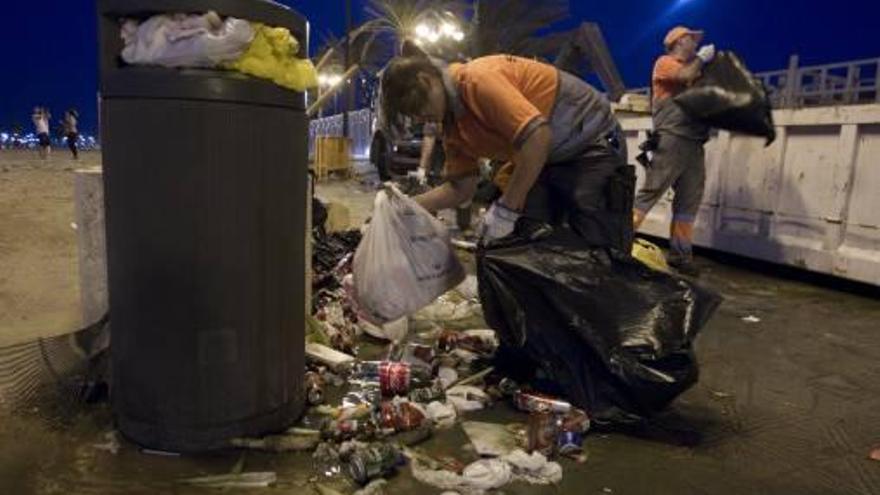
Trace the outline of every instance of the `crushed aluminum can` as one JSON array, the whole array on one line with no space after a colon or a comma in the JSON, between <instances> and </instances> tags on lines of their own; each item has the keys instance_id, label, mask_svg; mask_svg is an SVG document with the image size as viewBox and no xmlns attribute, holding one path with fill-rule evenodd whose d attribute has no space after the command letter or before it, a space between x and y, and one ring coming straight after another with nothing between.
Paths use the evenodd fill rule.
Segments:
<instances>
[{"instance_id":1,"label":"crushed aluminum can","mask_svg":"<svg viewBox=\"0 0 880 495\"><path fill-rule=\"evenodd\" d=\"M322 377L319 373L309 371L305 373L304 381L307 401L311 405L317 405L322 403L324 398L324 391L323 393L324 381Z\"/></svg>"},{"instance_id":2,"label":"crushed aluminum can","mask_svg":"<svg viewBox=\"0 0 880 495\"><path fill-rule=\"evenodd\" d=\"M444 330L439 336L437 342L437 347L440 352L444 353L448 353L454 350L458 347L458 343L461 333L453 330Z\"/></svg>"},{"instance_id":3,"label":"crushed aluminum can","mask_svg":"<svg viewBox=\"0 0 880 495\"><path fill-rule=\"evenodd\" d=\"M379 410L379 423L382 428L389 429L400 432L414 430L422 426L426 423L426 416L419 408L408 402L402 402L386 401L381 404Z\"/></svg>"},{"instance_id":4,"label":"crushed aluminum can","mask_svg":"<svg viewBox=\"0 0 880 495\"><path fill-rule=\"evenodd\" d=\"M520 390L520 386L514 380L505 377L500 380L497 386L498 390L505 396L511 396Z\"/></svg>"},{"instance_id":5,"label":"crushed aluminum can","mask_svg":"<svg viewBox=\"0 0 880 495\"><path fill-rule=\"evenodd\" d=\"M427 366L431 366L437 356L433 346L416 343L408 343L403 350L401 360L408 363L413 364Z\"/></svg>"},{"instance_id":6,"label":"crushed aluminum can","mask_svg":"<svg viewBox=\"0 0 880 495\"><path fill-rule=\"evenodd\" d=\"M493 353L497 345L494 341L475 335L470 335L454 330L445 330L440 335L437 342L437 349L444 353L449 353L459 349L469 351L479 355L485 355Z\"/></svg>"},{"instance_id":7,"label":"crushed aluminum can","mask_svg":"<svg viewBox=\"0 0 880 495\"><path fill-rule=\"evenodd\" d=\"M409 395L409 399L414 402L423 403L429 403L437 400L441 401L445 399L445 391L441 383L437 382L428 387L417 388L410 391Z\"/></svg>"},{"instance_id":8,"label":"crushed aluminum can","mask_svg":"<svg viewBox=\"0 0 880 495\"><path fill-rule=\"evenodd\" d=\"M540 394L520 391L513 394L513 400L514 404L519 410L532 413L542 411L547 411L559 414L565 414L572 410L571 404L565 401Z\"/></svg>"},{"instance_id":9,"label":"crushed aluminum can","mask_svg":"<svg viewBox=\"0 0 880 495\"><path fill-rule=\"evenodd\" d=\"M592 425L588 414L579 408L573 408L561 418L561 428L566 431L576 432L583 435L587 433Z\"/></svg>"},{"instance_id":10,"label":"crushed aluminum can","mask_svg":"<svg viewBox=\"0 0 880 495\"><path fill-rule=\"evenodd\" d=\"M356 419L350 420L339 420L329 422L327 426L322 429L322 438L340 441L349 440L355 438L371 438L375 436L377 432L377 428L371 420Z\"/></svg>"},{"instance_id":11,"label":"crushed aluminum can","mask_svg":"<svg viewBox=\"0 0 880 495\"><path fill-rule=\"evenodd\" d=\"M393 445L381 443L374 443L365 448L359 449L351 454L347 463L347 470L350 477L357 483L361 485L365 485L371 480L382 476L390 472L400 463L401 457L400 451Z\"/></svg>"},{"instance_id":12,"label":"crushed aluminum can","mask_svg":"<svg viewBox=\"0 0 880 495\"><path fill-rule=\"evenodd\" d=\"M580 454L584 451L582 447L583 441L583 436L581 433L573 431L563 431L565 430L559 432L557 439L557 445L556 447L559 453L566 456L575 456Z\"/></svg>"},{"instance_id":13,"label":"crushed aluminum can","mask_svg":"<svg viewBox=\"0 0 880 495\"><path fill-rule=\"evenodd\" d=\"M538 411L531 414L529 418L527 437L527 447L530 452L538 451L549 458L555 453L558 441L559 431L556 415L549 411Z\"/></svg>"}]
</instances>

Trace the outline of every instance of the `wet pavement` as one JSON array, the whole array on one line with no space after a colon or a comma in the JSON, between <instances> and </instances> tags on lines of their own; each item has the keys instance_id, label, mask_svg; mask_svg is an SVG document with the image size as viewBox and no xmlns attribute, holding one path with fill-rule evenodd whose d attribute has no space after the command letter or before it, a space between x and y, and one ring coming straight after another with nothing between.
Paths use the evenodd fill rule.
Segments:
<instances>
[{"instance_id":1,"label":"wet pavement","mask_svg":"<svg viewBox=\"0 0 880 495\"><path fill-rule=\"evenodd\" d=\"M583 464L561 459L564 473L560 486L544 487L512 483L501 490L508 494L566 493L579 494L880 494L880 462L868 459L869 450L880 444L880 306L875 292L847 284L845 291L781 277L771 270L754 271L701 258L702 282L722 293L726 300L696 342L701 368L701 381L654 421L654 429L629 434L592 432L583 444L589 459ZM0 425L0 494L101 493L207 493L217 491L178 484L181 478L228 473L243 457L245 471L277 471L279 482L269 489L226 490L222 493L314 493L310 480L314 475L310 454L267 454L233 451L204 456L173 457L145 454L123 441L117 454L100 448L112 426L112 417L106 406L92 406L83 410L31 411L4 417ZM370 188L351 183L333 182L317 187L321 196L350 204L354 222L365 218L364 207L372 202ZM437 434L420 447L437 454L453 456L465 462L476 459L460 426ZM526 416L499 402L492 409L465 415L470 420L506 423L526 421ZM391 481L386 493L441 493L414 480L406 466ZM355 489L342 480L326 482L344 494Z\"/></svg>"}]
</instances>

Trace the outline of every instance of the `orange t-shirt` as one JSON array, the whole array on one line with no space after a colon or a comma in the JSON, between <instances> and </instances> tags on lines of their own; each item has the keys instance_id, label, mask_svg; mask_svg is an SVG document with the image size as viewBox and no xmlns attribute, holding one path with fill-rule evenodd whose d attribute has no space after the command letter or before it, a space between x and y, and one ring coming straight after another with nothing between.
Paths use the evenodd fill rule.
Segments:
<instances>
[{"instance_id":1,"label":"orange t-shirt","mask_svg":"<svg viewBox=\"0 0 880 495\"><path fill-rule=\"evenodd\" d=\"M445 175L449 180L479 174L478 158L486 158L503 161L511 160L523 137L524 133L536 119L549 120L556 98L559 76L556 68L547 64L523 58L506 55L495 55L477 59L464 64L450 64L449 71L452 81L458 92L460 105L453 125L444 127L444 143L446 151ZM454 106L459 103L450 102Z\"/></svg>"},{"instance_id":2,"label":"orange t-shirt","mask_svg":"<svg viewBox=\"0 0 880 495\"><path fill-rule=\"evenodd\" d=\"M664 55L659 58L655 64L652 79L652 85L653 101L657 102L669 97L675 96L685 90L687 85L678 79L679 72L685 67L685 62L671 55Z\"/></svg>"}]
</instances>

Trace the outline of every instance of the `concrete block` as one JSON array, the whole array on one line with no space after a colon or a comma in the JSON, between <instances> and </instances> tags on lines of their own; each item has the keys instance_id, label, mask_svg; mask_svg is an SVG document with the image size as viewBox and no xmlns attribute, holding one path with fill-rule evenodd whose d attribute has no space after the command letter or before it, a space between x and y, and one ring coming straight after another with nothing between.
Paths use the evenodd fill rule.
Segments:
<instances>
[{"instance_id":1,"label":"concrete block","mask_svg":"<svg viewBox=\"0 0 880 495\"><path fill-rule=\"evenodd\" d=\"M82 309L83 326L93 323L101 318L108 310L107 263L105 233L103 182L103 175L101 167L76 170L74 182L75 219L77 226L80 294Z\"/></svg>"}]
</instances>

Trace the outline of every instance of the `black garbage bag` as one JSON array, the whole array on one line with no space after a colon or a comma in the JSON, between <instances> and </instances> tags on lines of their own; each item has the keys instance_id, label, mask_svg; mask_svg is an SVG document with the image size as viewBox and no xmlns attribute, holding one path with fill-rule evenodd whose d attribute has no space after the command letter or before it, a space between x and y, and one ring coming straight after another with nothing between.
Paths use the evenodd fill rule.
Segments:
<instances>
[{"instance_id":1,"label":"black garbage bag","mask_svg":"<svg viewBox=\"0 0 880 495\"><path fill-rule=\"evenodd\" d=\"M675 101L690 115L711 127L757 136L766 137L768 145L774 141L776 136L772 114L772 106L765 87L761 81L752 75L740 58L735 53L721 50L711 62L704 67L702 77L698 79L694 86L675 97Z\"/></svg>"},{"instance_id":2,"label":"black garbage bag","mask_svg":"<svg viewBox=\"0 0 880 495\"><path fill-rule=\"evenodd\" d=\"M498 332L501 342L497 366L519 380L531 380L538 374L555 386L549 392L560 393L575 405L586 410L599 422L624 423L639 421L660 410L697 381L698 367L692 346L695 337L721 302L720 296L681 278L650 269L630 256L600 248L591 248L570 230L545 227L528 239L512 236L480 250L477 257L480 298L487 323Z\"/></svg>"}]
</instances>

